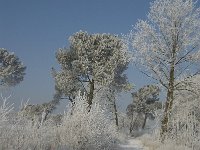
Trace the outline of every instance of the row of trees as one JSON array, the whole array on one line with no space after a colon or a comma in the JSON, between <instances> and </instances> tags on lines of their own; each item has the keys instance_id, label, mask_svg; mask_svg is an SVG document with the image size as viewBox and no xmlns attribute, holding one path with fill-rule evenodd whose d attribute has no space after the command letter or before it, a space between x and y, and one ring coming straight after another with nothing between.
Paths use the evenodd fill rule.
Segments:
<instances>
[{"instance_id":1,"label":"row of trees","mask_svg":"<svg viewBox=\"0 0 200 150\"><path fill-rule=\"evenodd\" d=\"M187 85L193 85L191 78L200 73L198 65L200 57L200 8L196 8L196 3L192 0L155 0L151 5L147 21L140 20L129 34L128 42L122 38L109 34L91 34L81 31L76 33L69 38L70 46L67 48L59 49L56 55L58 62L61 66L61 70L57 71L53 68L52 73L55 80L56 90L60 92L59 99L68 98L72 104L72 108L75 104L75 98L79 90L86 94L89 113L95 96L101 90L106 88L109 92L104 94L108 100L113 102L116 124L118 124L117 112L115 98L116 94L124 90L130 90L131 87L124 72L127 68L132 56L129 53L128 49L132 49L135 64L143 66L141 71L149 77L157 81L163 88L166 93L166 100L161 129L161 136L164 142L166 135L169 131L168 125L170 120L171 113L175 99L176 91L187 91L192 93L196 92ZM0 49L0 78L1 84L15 85L23 80L25 68L19 60L13 54L9 53L4 49ZM128 107L128 111L133 112L143 112L145 116L145 121L150 111L149 106L154 104L158 99L157 97L158 89L156 86L148 86L133 94L134 102ZM150 94L145 95L146 91L151 90Z\"/></svg>"}]
</instances>

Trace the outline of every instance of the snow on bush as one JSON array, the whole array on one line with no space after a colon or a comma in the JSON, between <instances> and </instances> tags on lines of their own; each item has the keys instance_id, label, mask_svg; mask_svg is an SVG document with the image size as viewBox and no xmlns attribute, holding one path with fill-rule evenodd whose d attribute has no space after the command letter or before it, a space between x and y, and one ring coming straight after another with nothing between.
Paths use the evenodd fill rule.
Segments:
<instances>
[{"instance_id":1,"label":"snow on bush","mask_svg":"<svg viewBox=\"0 0 200 150\"><path fill-rule=\"evenodd\" d=\"M118 135L115 124L113 123L107 115L105 110L102 109L98 104L94 104L88 112L88 105L86 100L86 96L79 93L76 99L76 104L72 107L62 116L62 120L60 124L53 124L51 120L47 120L43 125L37 126L37 118L29 119L20 115L20 112L16 113L9 113L10 107L5 107L7 103L4 102L0 109L1 115L1 120L5 120L3 125L1 122L0 135L0 150L12 150L16 149L25 150L33 150L37 149L44 150L49 150L53 149L60 150L81 150L85 149L90 150L110 150L114 149L117 145L118 141Z\"/></svg>"},{"instance_id":2,"label":"snow on bush","mask_svg":"<svg viewBox=\"0 0 200 150\"><path fill-rule=\"evenodd\" d=\"M178 96L180 97L176 99L179 100L179 103L175 105L174 109L173 109L171 117L171 121L169 123L169 128L168 139L172 139L179 145L185 145L192 148L192 149L196 149L198 150L200 147L200 125L199 127L200 121L198 116L199 114L199 108L200 104L199 101L200 99L199 98L195 98L193 97L192 99L188 100L186 95L184 94ZM180 101L180 99L179 98L187 100L185 101L187 102ZM185 96L184 98L181 96Z\"/></svg>"},{"instance_id":3,"label":"snow on bush","mask_svg":"<svg viewBox=\"0 0 200 150\"><path fill-rule=\"evenodd\" d=\"M11 96L7 97L3 97L1 94L0 108L0 128L2 126L2 122L3 123L7 120L7 116L6 116L11 110L12 112L13 106L12 108L13 104L11 104L11 105L7 102L10 97Z\"/></svg>"},{"instance_id":4,"label":"snow on bush","mask_svg":"<svg viewBox=\"0 0 200 150\"><path fill-rule=\"evenodd\" d=\"M75 101L75 105L71 111L68 111L65 115L61 127L59 128L61 137L61 143L67 143L70 149L93 149L97 150L108 149L108 150L113 149L116 145L118 135L116 131L116 128L114 123L110 121L106 114L106 111L100 108L99 104L94 104L91 109L89 113L88 110L88 106L85 95L81 96L80 92L79 94Z\"/></svg>"},{"instance_id":5,"label":"snow on bush","mask_svg":"<svg viewBox=\"0 0 200 150\"><path fill-rule=\"evenodd\" d=\"M59 149L60 145L58 142L57 129L56 127L50 125L48 126L42 126L39 128L36 127L34 120L29 120L24 117L20 116L18 113L14 112L7 113L6 118L7 120L2 125L0 129L0 149L3 150L13 150L17 149L24 150L30 150L37 149L44 150L52 148L57 149Z\"/></svg>"}]
</instances>

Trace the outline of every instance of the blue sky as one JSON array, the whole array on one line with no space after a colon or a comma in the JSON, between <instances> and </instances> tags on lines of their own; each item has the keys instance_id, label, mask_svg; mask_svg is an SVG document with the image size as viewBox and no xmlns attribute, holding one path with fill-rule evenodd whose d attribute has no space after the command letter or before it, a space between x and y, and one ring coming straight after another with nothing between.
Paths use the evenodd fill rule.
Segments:
<instances>
[{"instance_id":1,"label":"blue sky","mask_svg":"<svg viewBox=\"0 0 200 150\"><path fill-rule=\"evenodd\" d=\"M68 45L68 37L79 30L87 31L90 33L100 33L125 34L129 32L138 19L145 19L149 9L149 2L153 0L0 0L0 47L8 49L10 51L14 52L27 67L25 79L22 83L15 87L7 90L6 94L12 94L12 101L19 105L22 99L27 100L29 97L31 103L40 103L48 101L52 99L54 91L54 82L51 76L51 67L59 68L55 58L55 53L57 49ZM129 81L135 84L137 88L140 87L148 82L137 70L131 67L127 71ZM120 108L125 107L130 101L130 94L122 96L124 97L119 102Z\"/></svg>"}]
</instances>

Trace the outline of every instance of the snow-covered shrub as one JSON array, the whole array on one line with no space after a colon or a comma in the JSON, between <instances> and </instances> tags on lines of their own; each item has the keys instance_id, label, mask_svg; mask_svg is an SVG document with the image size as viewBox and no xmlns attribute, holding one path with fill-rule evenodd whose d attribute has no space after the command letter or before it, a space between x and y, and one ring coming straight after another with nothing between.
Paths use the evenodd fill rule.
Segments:
<instances>
[{"instance_id":1,"label":"snow-covered shrub","mask_svg":"<svg viewBox=\"0 0 200 150\"><path fill-rule=\"evenodd\" d=\"M48 127L42 127L38 129L33 127L31 124L28 124L24 126L22 125L17 125L13 126L9 125L6 127L4 129L3 133L4 133L1 138L0 145L1 145L0 149L17 149L24 150L31 149L29 150L38 149L45 150L53 147L57 149L59 147L59 143L57 139L58 136L56 134L56 128L50 128L52 127L46 128Z\"/></svg>"},{"instance_id":2,"label":"snow-covered shrub","mask_svg":"<svg viewBox=\"0 0 200 150\"><path fill-rule=\"evenodd\" d=\"M20 113L12 111L11 113L12 108L13 109L12 105L9 105L8 101L9 97L5 98L1 96L2 100L2 102L0 106L0 149L3 150L13 150L17 149L24 150L30 149L28 150L38 149L42 150L51 149L49 148L59 149L61 145L59 143L57 131L56 127L49 124L45 126L41 126L38 129L36 125L35 127L35 120L30 120L23 116L19 115Z\"/></svg>"},{"instance_id":3,"label":"snow-covered shrub","mask_svg":"<svg viewBox=\"0 0 200 150\"><path fill-rule=\"evenodd\" d=\"M199 149L200 147L200 125L199 127L200 121L197 115L200 113L199 108L200 110L200 99L196 97L196 98L190 95L192 94L187 93L183 93L177 97L177 102L179 103L175 103L171 116L171 120L169 123L169 130L168 137L169 139L173 139L177 144L182 145L186 145L194 149Z\"/></svg>"},{"instance_id":4,"label":"snow-covered shrub","mask_svg":"<svg viewBox=\"0 0 200 150\"><path fill-rule=\"evenodd\" d=\"M37 118L29 119L27 117L23 117L19 112L13 112L8 114L9 109L3 109L6 108L11 108L9 107L5 107L7 103L4 103L1 108L1 112L4 112L2 116L7 119L0 127L0 150L12 150L16 149L25 150L33 150L37 149L44 150L49 150L53 149L60 150L80 150L84 149L91 150L99 150L104 149L111 150L116 147L119 140L119 135L114 124L109 117L106 110L102 109L102 107L98 104L93 104L90 110L88 109L88 105L86 100L86 96L80 94L77 96L75 105L69 109L67 111L64 115L54 116L60 121L55 123L53 118L50 115L44 123L38 126Z\"/></svg>"},{"instance_id":5,"label":"snow-covered shrub","mask_svg":"<svg viewBox=\"0 0 200 150\"><path fill-rule=\"evenodd\" d=\"M176 100L172 108L172 113L171 111L168 133L167 138L176 142L176 144L186 146L191 148L195 150L199 150L200 146L200 97L199 99L200 91L200 82L199 84L200 76L198 75L183 81L183 85L179 85L186 89L186 90L177 91L175 97Z\"/></svg>"},{"instance_id":6,"label":"snow-covered shrub","mask_svg":"<svg viewBox=\"0 0 200 150\"><path fill-rule=\"evenodd\" d=\"M7 117L8 113L12 111L13 107L12 108L13 104L10 105L8 102L8 100L10 97L11 96L7 97L3 97L1 94L0 108L0 128L2 124L2 123L6 121L7 119Z\"/></svg>"},{"instance_id":7,"label":"snow-covered shrub","mask_svg":"<svg viewBox=\"0 0 200 150\"><path fill-rule=\"evenodd\" d=\"M1 140L0 141L0 149L4 150L11 149L17 149L24 150L31 149L29 150L38 149L43 150L55 148L53 149L59 149L60 146L59 141L59 136L57 133L57 127L49 125L39 127L34 125L34 120L32 121L20 116L16 113L12 113L11 115L10 113L9 119L7 122L0 131L0 136Z\"/></svg>"},{"instance_id":8,"label":"snow-covered shrub","mask_svg":"<svg viewBox=\"0 0 200 150\"><path fill-rule=\"evenodd\" d=\"M109 118L106 115L104 110L97 104L92 105L91 109L88 113L88 106L85 95L81 96L80 92L76 99L76 103L73 108L66 113L64 117L63 122L60 128L59 129L60 133L61 141L62 144L66 143L69 147L69 149L82 149L93 150L93 149L97 150L108 149L108 150L112 149L116 146L117 138L118 134L117 136L116 128L113 122L111 122Z\"/></svg>"}]
</instances>

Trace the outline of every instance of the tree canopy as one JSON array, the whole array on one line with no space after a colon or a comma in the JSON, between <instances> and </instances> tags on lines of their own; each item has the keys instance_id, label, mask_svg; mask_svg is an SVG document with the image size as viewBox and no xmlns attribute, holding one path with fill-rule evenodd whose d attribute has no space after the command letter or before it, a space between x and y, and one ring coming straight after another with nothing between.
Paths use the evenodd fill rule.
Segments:
<instances>
[{"instance_id":1,"label":"tree canopy","mask_svg":"<svg viewBox=\"0 0 200 150\"><path fill-rule=\"evenodd\" d=\"M0 48L0 85L7 86L14 86L18 84L22 81L23 81L25 73L26 68L23 64L19 59L19 58L12 53L8 52L6 49Z\"/></svg>"},{"instance_id":2,"label":"tree canopy","mask_svg":"<svg viewBox=\"0 0 200 150\"><path fill-rule=\"evenodd\" d=\"M124 72L127 68L128 62L129 64L129 59L127 55L127 48L122 39L115 35L107 34L89 34L86 32L80 31L71 36L69 40L70 44L69 48L63 48L59 49L56 55L58 62L61 66L61 71L57 72L55 70L54 74L55 80L57 87L61 89L65 95L70 97L71 100L77 92L81 90L87 94L88 98L88 102L89 106L91 105L95 90L97 91L100 86L104 86L113 85L117 86L126 87L128 82L127 83L127 78Z\"/></svg>"}]
</instances>

